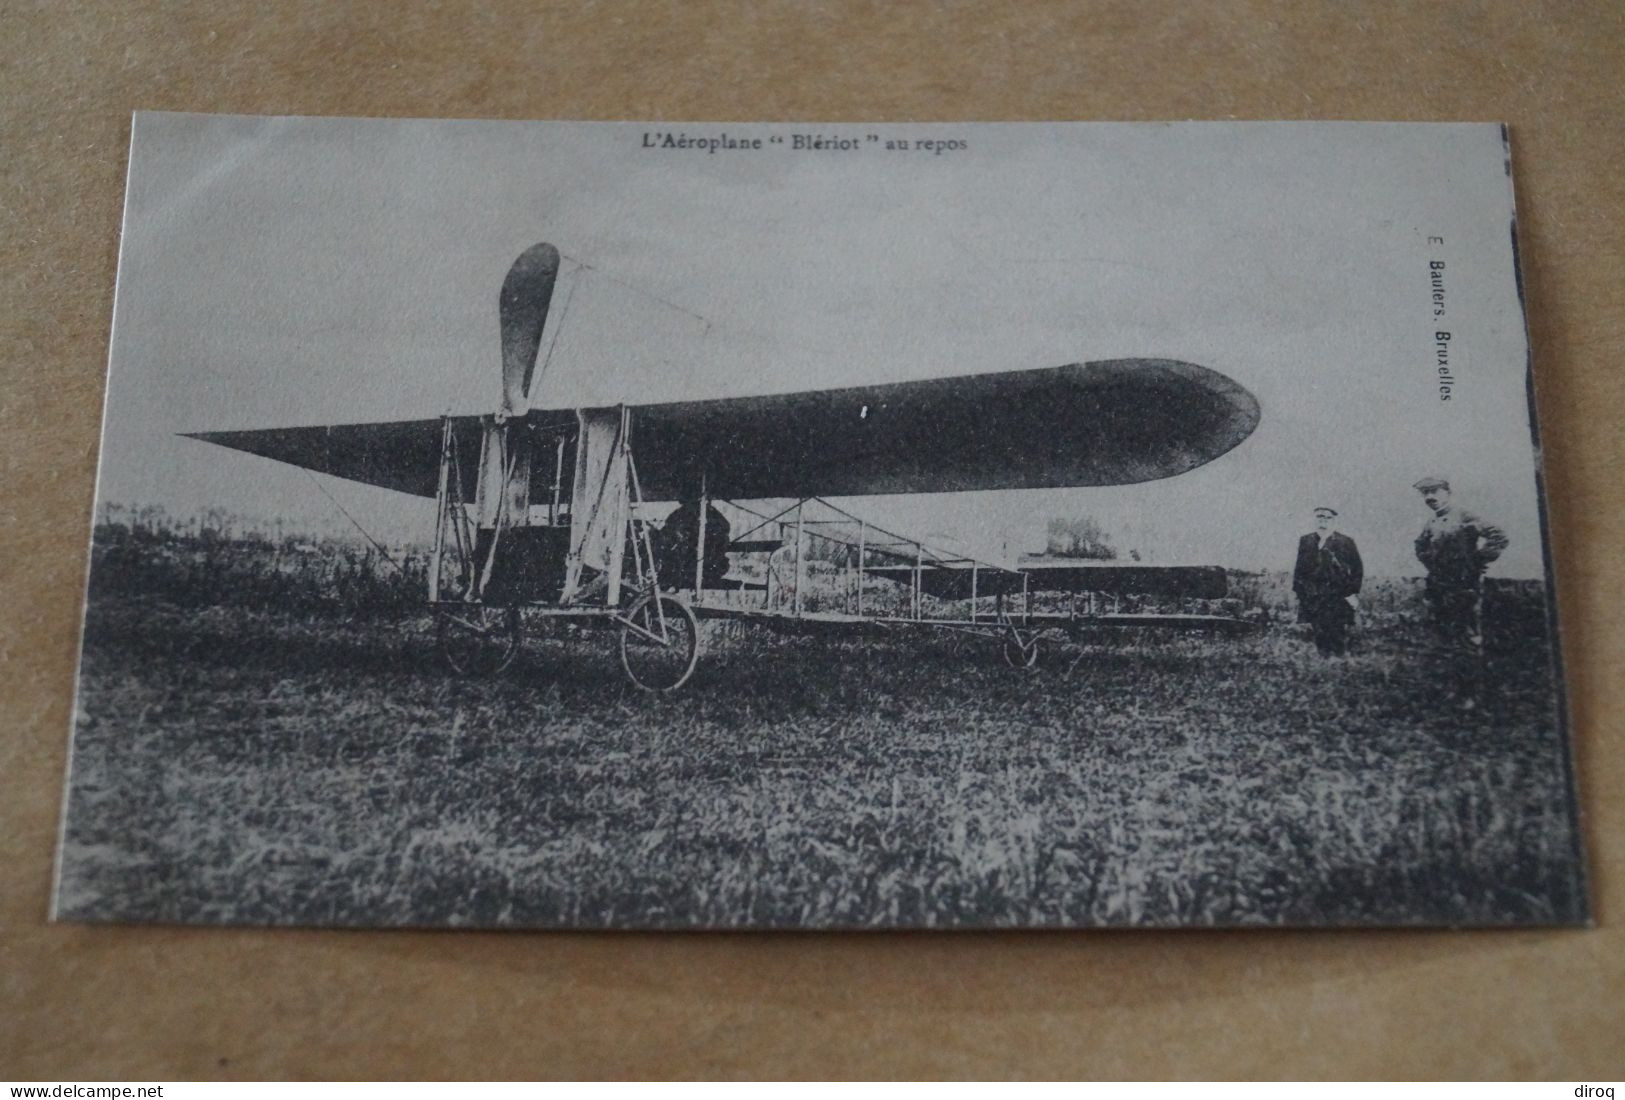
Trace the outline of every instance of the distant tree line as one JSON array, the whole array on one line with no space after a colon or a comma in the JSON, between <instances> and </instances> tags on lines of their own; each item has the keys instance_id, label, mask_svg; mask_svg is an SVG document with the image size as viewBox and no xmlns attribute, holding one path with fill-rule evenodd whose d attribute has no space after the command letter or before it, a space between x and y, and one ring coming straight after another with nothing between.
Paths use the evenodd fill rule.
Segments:
<instances>
[{"instance_id":1,"label":"distant tree line","mask_svg":"<svg viewBox=\"0 0 1625 1100\"><path fill-rule=\"evenodd\" d=\"M1048 520L1045 555L1053 557L1099 560L1116 560L1118 553L1109 535L1100 523L1091 516L1053 517Z\"/></svg>"}]
</instances>

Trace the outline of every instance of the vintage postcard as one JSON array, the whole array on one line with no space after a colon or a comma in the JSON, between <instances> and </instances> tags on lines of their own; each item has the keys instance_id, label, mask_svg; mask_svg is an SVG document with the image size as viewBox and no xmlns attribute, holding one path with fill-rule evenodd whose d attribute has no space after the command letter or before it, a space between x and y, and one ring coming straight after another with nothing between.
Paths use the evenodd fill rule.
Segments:
<instances>
[{"instance_id":1,"label":"vintage postcard","mask_svg":"<svg viewBox=\"0 0 1625 1100\"><path fill-rule=\"evenodd\" d=\"M925 928L1574 924L1589 919L1546 535L1506 131L1484 124L610 124L139 115L135 117L56 908L60 920L376 926L615 928Z\"/></svg>"}]
</instances>

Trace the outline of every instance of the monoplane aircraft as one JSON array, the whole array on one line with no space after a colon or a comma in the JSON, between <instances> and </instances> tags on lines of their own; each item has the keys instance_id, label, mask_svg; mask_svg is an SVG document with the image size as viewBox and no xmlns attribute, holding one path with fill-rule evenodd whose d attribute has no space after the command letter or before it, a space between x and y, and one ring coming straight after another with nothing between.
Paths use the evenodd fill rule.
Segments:
<instances>
[{"instance_id":1,"label":"monoplane aircraft","mask_svg":"<svg viewBox=\"0 0 1625 1100\"><path fill-rule=\"evenodd\" d=\"M561 255L551 244L538 244L518 256L502 284L499 302L503 389L497 412L419 420L201 433L199 439L351 480L438 501L427 587L441 649L454 669L466 673L498 671L512 661L521 646L524 614L618 628L620 660L630 681L648 690L673 690L690 678L700 651L700 618L734 619L808 630L931 628L1002 639L1006 661L1030 668L1045 630L1078 623L1220 627L1237 623L1218 616L1079 615L1076 594L1104 590L1100 566L1010 567L955 554L874 526L828 500L856 496L1131 484L1175 476L1214 460L1247 439L1259 421L1259 404L1246 389L1211 369L1168 359L1124 359L869 386L699 401L566 409L531 408L530 397ZM1124 566L1118 578L1208 596L1223 592L1223 571ZM1074 605L1065 611L1034 610L1029 597L1043 589L1070 592ZM718 502L749 522L736 535ZM658 525L657 504L680 507Z\"/></svg>"}]
</instances>

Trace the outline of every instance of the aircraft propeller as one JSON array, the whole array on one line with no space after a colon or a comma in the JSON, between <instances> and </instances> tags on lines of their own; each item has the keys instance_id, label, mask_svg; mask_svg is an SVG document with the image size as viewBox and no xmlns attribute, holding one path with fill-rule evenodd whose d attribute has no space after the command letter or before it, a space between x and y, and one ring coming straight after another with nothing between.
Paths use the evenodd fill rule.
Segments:
<instances>
[{"instance_id":1,"label":"aircraft propeller","mask_svg":"<svg viewBox=\"0 0 1625 1100\"><path fill-rule=\"evenodd\" d=\"M503 388L501 411L504 417L524 414L527 410L543 332L560 264L560 254L554 246L545 242L536 244L519 255L510 268L502 284L499 301L502 354Z\"/></svg>"}]
</instances>

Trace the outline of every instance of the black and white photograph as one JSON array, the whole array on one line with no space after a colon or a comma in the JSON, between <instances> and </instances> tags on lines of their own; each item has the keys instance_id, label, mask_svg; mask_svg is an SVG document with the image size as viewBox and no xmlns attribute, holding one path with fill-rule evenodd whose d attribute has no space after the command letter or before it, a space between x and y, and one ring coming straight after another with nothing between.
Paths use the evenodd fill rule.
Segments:
<instances>
[{"instance_id":1,"label":"black and white photograph","mask_svg":"<svg viewBox=\"0 0 1625 1100\"><path fill-rule=\"evenodd\" d=\"M356 927L770 929L1573 925L1589 921L1517 248L1513 151L1495 123L527 123L138 113L134 119L55 907L57 920Z\"/></svg>"}]
</instances>

